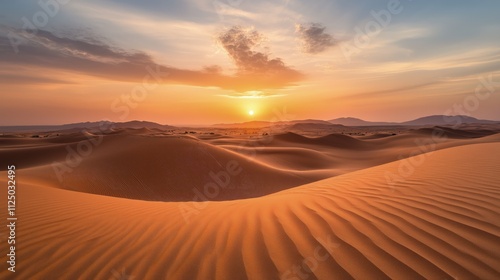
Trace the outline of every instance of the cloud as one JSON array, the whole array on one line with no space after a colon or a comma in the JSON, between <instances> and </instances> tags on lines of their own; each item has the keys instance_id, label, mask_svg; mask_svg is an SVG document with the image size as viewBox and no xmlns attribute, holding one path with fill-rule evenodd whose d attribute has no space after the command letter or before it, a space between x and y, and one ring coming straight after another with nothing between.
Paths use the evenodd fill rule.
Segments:
<instances>
[{"instance_id":1,"label":"cloud","mask_svg":"<svg viewBox=\"0 0 500 280\"><path fill-rule=\"evenodd\" d=\"M237 67L236 77L246 82L258 84L266 84L274 88L278 88L291 85L304 78L303 74L289 67L279 58L270 58L268 54L256 51L255 48L259 46L264 39L262 35L255 30L249 29L245 29L239 26L235 26L222 32L217 36L217 40L220 45L232 59Z\"/></svg>"},{"instance_id":2,"label":"cloud","mask_svg":"<svg viewBox=\"0 0 500 280\"><path fill-rule=\"evenodd\" d=\"M302 48L303 52L311 54L315 54L320 53L337 44L337 41L333 37L333 36L325 32L326 27L318 23L311 23L306 25L302 24L296 24L296 31L300 36L302 44Z\"/></svg>"},{"instance_id":3,"label":"cloud","mask_svg":"<svg viewBox=\"0 0 500 280\"><path fill-rule=\"evenodd\" d=\"M284 96L284 94L278 94L266 92L258 91L248 91L240 93L236 93L229 95L228 94L222 95L218 95L221 96L231 98L253 99L259 99L264 98L277 97Z\"/></svg>"},{"instance_id":4,"label":"cloud","mask_svg":"<svg viewBox=\"0 0 500 280\"><path fill-rule=\"evenodd\" d=\"M208 66L205 66L203 67L203 71L207 73L212 73L214 74L223 72L222 71L222 67L221 67L217 65L212 65Z\"/></svg>"},{"instance_id":5,"label":"cloud","mask_svg":"<svg viewBox=\"0 0 500 280\"><path fill-rule=\"evenodd\" d=\"M0 83L4 85L9 84L17 85L21 84L25 85L32 84L38 85L39 84L74 84L74 82L43 76L34 76L17 74L5 73L0 73Z\"/></svg>"},{"instance_id":6,"label":"cloud","mask_svg":"<svg viewBox=\"0 0 500 280\"><path fill-rule=\"evenodd\" d=\"M217 38L219 43L226 51L233 60L241 73L262 73L275 72L294 71L287 67L280 58L270 59L268 55L264 53L252 50L259 45L263 40L263 36L255 30L246 30L239 26L235 26L219 34Z\"/></svg>"},{"instance_id":7,"label":"cloud","mask_svg":"<svg viewBox=\"0 0 500 280\"><path fill-rule=\"evenodd\" d=\"M241 92L256 90L284 88L291 85L302 78L302 74L288 67L279 59L268 59L267 55L251 51L255 37L245 38L244 33L237 37L226 37L226 47L231 50L230 55L235 61L237 67L241 70L235 75L223 75L220 66L209 66L199 70L191 70L158 64L151 56L143 52L134 50L125 50L105 43L100 39L88 37L80 38L72 38L60 36L48 31L40 30L28 37L25 32L11 29L8 36L0 36L0 64L8 66L23 67L32 69L34 73L41 73L45 70L55 70L78 73L117 81L140 82L152 71L161 76L161 83L214 87ZM19 44L19 53L15 54L11 45L11 40L14 36ZM235 40L239 38L245 39L246 48ZM232 38L235 47L231 47L229 42Z\"/></svg>"}]
</instances>

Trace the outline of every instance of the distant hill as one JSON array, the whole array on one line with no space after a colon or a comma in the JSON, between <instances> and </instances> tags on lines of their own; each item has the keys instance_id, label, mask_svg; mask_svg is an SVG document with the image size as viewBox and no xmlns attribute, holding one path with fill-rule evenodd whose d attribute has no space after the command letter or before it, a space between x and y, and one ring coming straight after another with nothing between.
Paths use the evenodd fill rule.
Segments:
<instances>
[{"instance_id":1,"label":"distant hill","mask_svg":"<svg viewBox=\"0 0 500 280\"><path fill-rule=\"evenodd\" d=\"M414 120L401 123L403 125L454 125L458 123L471 124L487 124L500 123L499 121L483 120L468 116L462 115L453 116L437 115L429 116L419 118Z\"/></svg>"},{"instance_id":2,"label":"distant hill","mask_svg":"<svg viewBox=\"0 0 500 280\"><path fill-rule=\"evenodd\" d=\"M258 128L267 127L272 125L272 122L266 121L249 121L251 122L235 123L228 123L230 124L221 123L212 125L212 127L221 128Z\"/></svg>"},{"instance_id":3,"label":"distant hill","mask_svg":"<svg viewBox=\"0 0 500 280\"><path fill-rule=\"evenodd\" d=\"M86 122L67 124L62 125L20 126L6 126L0 127L0 132L31 132L52 131L73 130L77 129L81 130L86 129L93 130L98 129L101 127L126 128L147 128L151 129L153 128L165 130L166 129L172 129L176 127L166 125L162 125L157 123L144 121L115 122L103 121L98 122Z\"/></svg>"},{"instance_id":4,"label":"distant hill","mask_svg":"<svg viewBox=\"0 0 500 280\"><path fill-rule=\"evenodd\" d=\"M326 123L296 123L288 127L286 127L290 130L297 130L301 131L314 130L326 130L331 129L344 127L343 125L335 124L333 124L328 122Z\"/></svg>"},{"instance_id":5,"label":"distant hill","mask_svg":"<svg viewBox=\"0 0 500 280\"><path fill-rule=\"evenodd\" d=\"M221 128L262 128L272 126L280 126L289 129L298 129L296 130L307 128L328 128L333 125L354 126L414 126L437 125L444 126L457 124L459 119L464 124L489 124L500 123L500 121L482 120L467 116L456 116L435 115L431 116L428 116L405 122L378 122L366 121L358 118L350 117L345 117L333 119L328 121L313 119L298 120L273 122L269 121L254 121L238 123L220 124L211 125L212 127Z\"/></svg>"},{"instance_id":6,"label":"distant hill","mask_svg":"<svg viewBox=\"0 0 500 280\"><path fill-rule=\"evenodd\" d=\"M445 126L448 125L454 125L458 123L467 124L489 124L500 123L500 121L483 120L468 116L460 115L454 116L436 115L418 118L414 120L403 122L374 122L366 121L361 119L349 117L340 118L329 120L330 123L335 124L340 124L346 126L393 126L397 125L412 126L437 125Z\"/></svg>"},{"instance_id":7,"label":"distant hill","mask_svg":"<svg viewBox=\"0 0 500 280\"><path fill-rule=\"evenodd\" d=\"M484 120L462 115L454 116L435 115L428 116L405 122L373 122L351 117L346 117L334 119L327 121L323 120L311 119L272 122L270 121L254 121L238 123L221 124L217 124L210 126L217 128L263 128L273 126L278 126L285 129L307 130L308 129L327 129L332 128L336 125L351 126L423 126L431 125L434 126L445 126L454 125L460 122L462 124L500 124L500 121ZM0 132L41 132L71 130L97 130L101 127L124 128L130 128L137 129L142 128L166 130L175 129L178 127L168 125L164 125L153 122L136 120L127 122L111 122L107 121L93 122L86 122L58 125L22 126L0 126Z\"/></svg>"},{"instance_id":8,"label":"distant hill","mask_svg":"<svg viewBox=\"0 0 500 280\"><path fill-rule=\"evenodd\" d=\"M338 124L346 126L376 126L393 125L397 125L397 123L387 122L374 122L366 121L361 119L350 117L342 117L344 118L340 118L329 120L330 123L334 124Z\"/></svg>"},{"instance_id":9,"label":"distant hill","mask_svg":"<svg viewBox=\"0 0 500 280\"><path fill-rule=\"evenodd\" d=\"M307 119L303 120L296 120L280 122L280 123L289 124L297 124L301 123L316 124L323 124L327 125L332 124L327 121L322 120L310 119Z\"/></svg>"},{"instance_id":10,"label":"distant hill","mask_svg":"<svg viewBox=\"0 0 500 280\"><path fill-rule=\"evenodd\" d=\"M264 121L253 121L240 123L222 124L215 124L211 127L224 128L262 128L272 126L291 126L295 124L313 124L332 125L330 122L322 120L307 119L305 120L280 121L276 122Z\"/></svg>"}]
</instances>

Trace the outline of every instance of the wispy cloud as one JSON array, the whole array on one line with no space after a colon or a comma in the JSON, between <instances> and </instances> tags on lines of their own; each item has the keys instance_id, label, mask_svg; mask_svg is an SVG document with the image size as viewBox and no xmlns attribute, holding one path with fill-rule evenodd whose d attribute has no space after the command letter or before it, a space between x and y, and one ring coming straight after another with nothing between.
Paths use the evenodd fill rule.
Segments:
<instances>
[{"instance_id":1,"label":"wispy cloud","mask_svg":"<svg viewBox=\"0 0 500 280\"><path fill-rule=\"evenodd\" d=\"M230 94L220 95L219 96L231 98L253 99L257 99L266 98L276 97L285 96L285 94L281 94L265 92L261 91L248 91L246 92Z\"/></svg>"},{"instance_id":2,"label":"wispy cloud","mask_svg":"<svg viewBox=\"0 0 500 280\"><path fill-rule=\"evenodd\" d=\"M31 84L35 85L42 84L75 84L75 82L59 79L55 79L50 77L42 76L33 76L29 74L22 74L2 73L0 71L0 84L10 84L17 85L21 84L26 85Z\"/></svg>"},{"instance_id":3,"label":"wispy cloud","mask_svg":"<svg viewBox=\"0 0 500 280\"><path fill-rule=\"evenodd\" d=\"M232 28L228 32L219 35L219 39L239 70L235 75L222 75L220 66L210 66L200 70L190 70L159 64L149 54L139 51L127 50L107 44L96 38L74 38L60 36L48 31L40 30L34 35L24 40L19 47L21 53L14 56L8 37L0 37L0 49L5 51L0 52L0 62L4 65L32 67L33 68L67 71L119 81L141 81L147 73L148 69L161 69L163 83L213 87L241 92L249 91L281 88L289 86L301 79L302 74L286 66L279 58L269 59L267 55L252 50L261 35L256 32L248 33L238 28ZM22 34L19 30L18 37Z\"/></svg>"}]
</instances>

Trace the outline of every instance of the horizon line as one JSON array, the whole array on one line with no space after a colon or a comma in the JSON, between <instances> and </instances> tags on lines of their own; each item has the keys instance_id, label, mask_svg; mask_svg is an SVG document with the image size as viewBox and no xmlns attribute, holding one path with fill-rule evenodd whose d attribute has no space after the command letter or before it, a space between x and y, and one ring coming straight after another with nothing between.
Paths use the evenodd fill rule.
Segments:
<instances>
[{"instance_id":1,"label":"horizon line","mask_svg":"<svg viewBox=\"0 0 500 280\"><path fill-rule=\"evenodd\" d=\"M201 127L219 125L225 125L240 124L260 122L276 123L283 122L304 121L308 120L315 121L319 121L330 122L337 119L354 119L366 122L375 123L400 124L428 117L437 117L441 116L452 117L467 117L476 119L480 121L487 121L500 122L500 120L487 119L483 119L467 115L450 115L439 114L435 115L427 115L404 121L378 121L368 120L350 116L346 117L340 117L329 119L301 118L297 119L272 121L273 120L253 120L241 122L223 122L204 124L176 124L160 123L155 121L147 120L139 120L139 119L124 121L112 121L108 120L86 121L80 121L68 123L52 124L28 124L8 125L0 124L0 127L34 127L55 126L76 125L74 124L93 123L106 122L119 124L119 123L142 122L152 123L160 125L168 126L187 127Z\"/></svg>"}]
</instances>

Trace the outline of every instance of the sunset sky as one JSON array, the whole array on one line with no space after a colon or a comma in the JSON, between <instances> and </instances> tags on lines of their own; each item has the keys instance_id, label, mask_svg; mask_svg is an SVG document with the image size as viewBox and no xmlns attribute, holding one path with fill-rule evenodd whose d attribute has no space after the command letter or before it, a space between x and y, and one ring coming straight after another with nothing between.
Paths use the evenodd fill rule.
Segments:
<instances>
[{"instance_id":1,"label":"sunset sky","mask_svg":"<svg viewBox=\"0 0 500 280\"><path fill-rule=\"evenodd\" d=\"M313 1L284 0L264 1L249 0L111 1L42 0L38 1L1 1L0 9L0 125L60 124L87 121L109 120L113 121L144 120L173 125L225 123L286 118L301 119L330 119L349 116L376 121L404 121L427 115L465 113L478 118L500 120L500 1L443 1L379 0L349 1L345 0Z\"/></svg>"}]
</instances>

